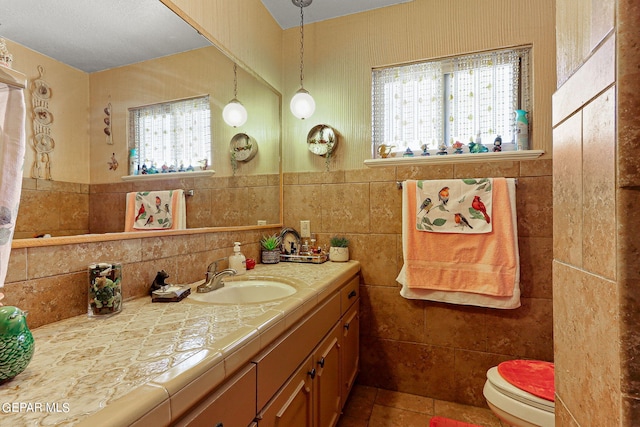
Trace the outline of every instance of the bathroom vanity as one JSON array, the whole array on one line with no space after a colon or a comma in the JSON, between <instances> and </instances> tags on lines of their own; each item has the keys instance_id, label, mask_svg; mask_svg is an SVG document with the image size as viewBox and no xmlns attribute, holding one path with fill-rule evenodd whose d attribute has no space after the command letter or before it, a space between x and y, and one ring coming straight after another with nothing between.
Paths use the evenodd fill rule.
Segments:
<instances>
[{"instance_id":1,"label":"bathroom vanity","mask_svg":"<svg viewBox=\"0 0 640 427\"><path fill-rule=\"evenodd\" d=\"M16 425L54 424L103 426L253 426L266 427L275 425L326 427L335 425L357 374L359 355L359 262L350 261L346 263L259 265L245 276L250 279L269 277L295 285L297 292L285 298L257 304L210 304L187 299L177 303L151 303L148 297L124 303L123 312L110 318L95 319L79 316L35 329L36 353L29 367L11 382L0 385L3 408L1 419ZM21 410L19 404L40 404L40 410Z\"/></svg>"}]
</instances>

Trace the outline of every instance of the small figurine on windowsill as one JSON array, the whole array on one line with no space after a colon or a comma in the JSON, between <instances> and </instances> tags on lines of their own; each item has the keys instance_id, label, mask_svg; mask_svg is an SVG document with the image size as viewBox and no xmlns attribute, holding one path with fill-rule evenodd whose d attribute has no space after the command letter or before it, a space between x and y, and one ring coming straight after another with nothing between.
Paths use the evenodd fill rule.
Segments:
<instances>
[{"instance_id":1,"label":"small figurine on windowsill","mask_svg":"<svg viewBox=\"0 0 640 427\"><path fill-rule=\"evenodd\" d=\"M493 150L493 152L501 152L502 150L501 146L502 144L502 140L500 135L498 135L495 139L493 145L494 145Z\"/></svg>"},{"instance_id":2,"label":"small figurine on windowsill","mask_svg":"<svg viewBox=\"0 0 640 427\"><path fill-rule=\"evenodd\" d=\"M460 141L456 141L452 144L452 148L454 148L454 154L463 154L463 150L464 144L463 145Z\"/></svg>"},{"instance_id":3,"label":"small figurine on windowsill","mask_svg":"<svg viewBox=\"0 0 640 427\"><path fill-rule=\"evenodd\" d=\"M443 141L438 147L439 151L435 154L440 155L446 155L448 154L446 145Z\"/></svg>"},{"instance_id":4,"label":"small figurine on windowsill","mask_svg":"<svg viewBox=\"0 0 640 427\"><path fill-rule=\"evenodd\" d=\"M413 157L414 155L413 151L409 148L407 148L404 153L403 156L404 157Z\"/></svg>"},{"instance_id":5,"label":"small figurine on windowsill","mask_svg":"<svg viewBox=\"0 0 640 427\"><path fill-rule=\"evenodd\" d=\"M421 147L422 151L421 156L428 156L431 154L428 152L428 148L427 144L423 144Z\"/></svg>"}]
</instances>

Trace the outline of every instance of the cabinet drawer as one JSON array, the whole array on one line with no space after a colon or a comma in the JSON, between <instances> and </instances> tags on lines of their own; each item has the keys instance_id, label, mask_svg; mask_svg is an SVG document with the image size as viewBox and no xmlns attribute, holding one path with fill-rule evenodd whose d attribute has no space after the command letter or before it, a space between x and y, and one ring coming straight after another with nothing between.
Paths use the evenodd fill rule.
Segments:
<instances>
[{"instance_id":1,"label":"cabinet drawer","mask_svg":"<svg viewBox=\"0 0 640 427\"><path fill-rule=\"evenodd\" d=\"M189 412L186 416L174 424L175 426L204 427L214 427L218 426L231 427L246 427L254 420L256 413L256 368L255 364L250 364L229 380L219 389Z\"/></svg>"},{"instance_id":2,"label":"cabinet drawer","mask_svg":"<svg viewBox=\"0 0 640 427\"><path fill-rule=\"evenodd\" d=\"M341 289L341 313L344 314L359 297L359 275L357 275L349 281L348 284Z\"/></svg>"},{"instance_id":3,"label":"cabinet drawer","mask_svg":"<svg viewBox=\"0 0 640 427\"><path fill-rule=\"evenodd\" d=\"M257 407L260 411L300 364L313 350L320 341L340 318L340 294L336 293L331 297L319 308L292 330L274 343L253 360L257 365Z\"/></svg>"}]
</instances>

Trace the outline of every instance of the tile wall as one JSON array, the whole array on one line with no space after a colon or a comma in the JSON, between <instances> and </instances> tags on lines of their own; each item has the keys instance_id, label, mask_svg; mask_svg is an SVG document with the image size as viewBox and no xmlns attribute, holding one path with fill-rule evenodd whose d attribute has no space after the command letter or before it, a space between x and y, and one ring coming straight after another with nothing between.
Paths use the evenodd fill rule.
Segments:
<instances>
[{"instance_id":1,"label":"tile wall","mask_svg":"<svg viewBox=\"0 0 640 427\"><path fill-rule=\"evenodd\" d=\"M23 178L23 187L15 234L15 238L28 238L47 233L53 236L63 236L99 233L121 232L124 228L125 208L125 196L127 192L137 191L175 189L194 189L194 195L186 198L188 228L233 226L256 224L258 219L273 223L279 223L279 175L263 174L248 176L165 179L158 181L140 181L90 185L28 178Z\"/></svg>"},{"instance_id":2,"label":"tile wall","mask_svg":"<svg viewBox=\"0 0 640 427\"><path fill-rule=\"evenodd\" d=\"M316 233L322 245L334 234L346 235L351 241L350 248L351 258L361 262L364 281L361 285L362 304L360 384L477 406L485 406L482 390L487 369L502 361L515 358L532 358L553 361L552 265L553 229L552 160L537 161L364 169L319 173L284 173L285 226L300 228L300 220L311 220L311 233ZM501 177L518 177L517 196L518 229L521 264L522 307L515 310L500 310L403 299L399 294L399 285L395 279L402 265L401 222L401 192L395 183L407 179L441 179L471 177Z\"/></svg>"},{"instance_id":3,"label":"tile wall","mask_svg":"<svg viewBox=\"0 0 640 427\"><path fill-rule=\"evenodd\" d=\"M273 233L280 229L267 230L206 233L159 237L143 237L134 239L72 244L60 246L46 246L13 249L10 257L7 278L3 291L5 298L3 304L16 306L29 311L28 326L32 328L86 313L87 309L87 265L97 261L119 261L123 263L123 295L125 299L124 308L127 300L147 295L150 286L159 270L164 270L170 275L166 283L190 283L203 279L208 265L213 261L231 255L234 241L243 241L243 255L259 260L259 240L263 233Z\"/></svg>"}]
</instances>

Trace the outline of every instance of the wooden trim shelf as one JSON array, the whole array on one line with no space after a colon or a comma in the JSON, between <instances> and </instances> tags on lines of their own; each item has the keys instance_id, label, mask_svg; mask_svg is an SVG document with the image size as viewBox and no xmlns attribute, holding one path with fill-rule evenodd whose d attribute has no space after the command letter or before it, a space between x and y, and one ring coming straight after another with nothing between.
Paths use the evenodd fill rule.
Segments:
<instances>
[{"instance_id":1,"label":"wooden trim shelf","mask_svg":"<svg viewBox=\"0 0 640 427\"><path fill-rule=\"evenodd\" d=\"M419 155L411 157L396 157L372 159L365 160L364 164L369 167L406 166L437 164L479 163L502 161L511 161L534 160L546 152L542 150L524 150L522 151L510 151L498 152L476 153L454 154L422 156Z\"/></svg>"}]
</instances>

